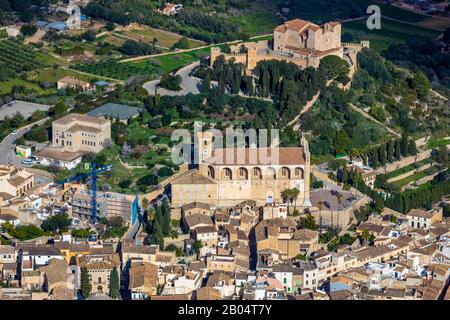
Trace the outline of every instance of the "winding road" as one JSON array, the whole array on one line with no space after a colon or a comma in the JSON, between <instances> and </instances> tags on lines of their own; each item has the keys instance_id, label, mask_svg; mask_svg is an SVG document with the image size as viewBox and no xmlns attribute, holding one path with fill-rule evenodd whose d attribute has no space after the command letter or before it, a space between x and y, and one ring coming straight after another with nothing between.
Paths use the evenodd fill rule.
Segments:
<instances>
[{"instance_id":1,"label":"winding road","mask_svg":"<svg viewBox=\"0 0 450 320\"><path fill-rule=\"evenodd\" d=\"M191 71L195 68L200 65L200 61L198 61L193 63L178 70L175 74L180 76L182 80L181 85L182 90L178 91L173 91L162 88L159 87L160 79L154 80L146 83L142 86L151 95L155 93L155 89L160 95L171 96L181 96L189 94L197 94L201 93L202 83L202 79L190 76Z\"/></svg>"}]
</instances>

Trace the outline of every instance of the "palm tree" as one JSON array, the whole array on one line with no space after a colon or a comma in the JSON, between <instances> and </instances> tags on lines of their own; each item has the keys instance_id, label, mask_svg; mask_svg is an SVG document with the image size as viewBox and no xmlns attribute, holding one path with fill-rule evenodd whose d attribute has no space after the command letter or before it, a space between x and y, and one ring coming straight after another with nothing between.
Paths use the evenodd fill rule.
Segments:
<instances>
[{"instance_id":1,"label":"palm tree","mask_svg":"<svg viewBox=\"0 0 450 320\"><path fill-rule=\"evenodd\" d=\"M287 202L288 206L288 214L290 214L290 202L292 191L291 189L284 189L281 193L281 195L285 202Z\"/></svg>"},{"instance_id":2,"label":"palm tree","mask_svg":"<svg viewBox=\"0 0 450 320\"><path fill-rule=\"evenodd\" d=\"M294 212L296 209L296 202L298 197L300 193L300 190L299 189L294 187L295 188L291 189L291 195L293 199L294 203Z\"/></svg>"}]
</instances>

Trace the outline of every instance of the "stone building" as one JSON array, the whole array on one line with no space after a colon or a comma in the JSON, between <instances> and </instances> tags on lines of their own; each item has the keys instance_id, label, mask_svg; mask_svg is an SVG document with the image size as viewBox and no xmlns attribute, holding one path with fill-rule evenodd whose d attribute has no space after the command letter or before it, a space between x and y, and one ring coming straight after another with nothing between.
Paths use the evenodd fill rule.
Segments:
<instances>
[{"instance_id":1,"label":"stone building","mask_svg":"<svg viewBox=\"0 0 450 320\"><path fill-rule=\"evenodd\" d=\"M231 53L227 54L223 54L220 48L216 47L211 48L211 67L218 57L223 55L227 61L232 58L238 63L244 64L249 71L253 70L256 66L258 62L266 60L279 60L293 63L302 68L311 67L318 67L322 58L331 55L335 55L343 59L347 54L353 65L356 64L356 53L360 51L363 47L368 47L368 42L364 41L359 44L353 44L341 43L341 35L342 25L338 22L328 22L321 26L305 20L298 19L294 19L276 27L273 36L273 43L269 44L267 40L255 42L251 42L230 46ZM242 44L245 48L246 53L241 50Z\"/></svg>"},{"instance_id":2,"label":"stone building","mask_svg":"<svg viewBox=\"0 0 450 320\"><path fill-rule=\"evenodd\" d=\"M297 188L300 192L297 203L304 206L310 206L309 194L310 166L310 155L306 139L302 139L302 147L282 148L213 148L213 132L199 132L197 136L199 145L198 150L199 168L192 171L174 180L171 185L172 191L172 206L177 208L192 202L201 202L220 207L231 207L249 199L254 200L259 205L276 202L283 202L281 192L288 188Z\"/></svg>"},{"instance_id":3,"label":"stone building","mask_svg":"<svg viewBox=\"0 0 450 320\"><path fill-rule=\"evenodd\" d=\"M101 151L106 143L111 140L111 122L106 119L87 116L80 114L72 113L54 121L52 125L52 143L54 147L58 147L70 152L80 152L78 151L97 153Z\"/></svg>"},{"instance_id":4,"label":"stone building","mask_svg":"<svg viewBox=\"0 0 450 320\"><path fill-rule=\"evenodd\" d=\"M26 170L17 168L11 165L0 165L0 198L4 199L9 198L12 196L16 197L25 194L25 192L34 187L34 175Z\"/></svg>"}]
</instances>

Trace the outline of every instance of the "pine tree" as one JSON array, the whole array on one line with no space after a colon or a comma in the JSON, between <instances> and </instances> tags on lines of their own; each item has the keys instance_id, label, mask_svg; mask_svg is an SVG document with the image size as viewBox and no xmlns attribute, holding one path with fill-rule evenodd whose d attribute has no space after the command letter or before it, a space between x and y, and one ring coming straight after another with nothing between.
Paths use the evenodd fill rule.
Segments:
<instances>
[{"instance_id":1,"label":"pine tree","mask_svg":"<svg viewBox=\"0 0 450 320\"><path fill-rule=\"evenodd\" d=\"M84 267L81 268L80 287L81 295L82 299L87 299L90 295L92 288L91 281L90 283L90 278L88 270Z\"/></svg>"},{"instance_id":2,"label":"pine tree","mask_svg":"<svg viewBox=\"0 0 450 320\"><path fill-rule=\"evenodd\" d=\"M109 293L110 297L114 299L118 299L120 296L120 284L118 271L116 266L115 265L111 272L110 276L109 287Z\"/></svg>"}]
</instances>

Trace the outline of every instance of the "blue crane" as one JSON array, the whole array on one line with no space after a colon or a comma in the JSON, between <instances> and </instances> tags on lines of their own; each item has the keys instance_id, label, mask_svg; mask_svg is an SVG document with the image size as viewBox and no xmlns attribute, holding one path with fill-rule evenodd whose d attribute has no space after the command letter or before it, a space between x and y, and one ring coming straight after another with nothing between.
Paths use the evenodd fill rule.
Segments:
<instances>
[{"instance_id":1,"label":"blue crane","mask_svg":"<svg viewBox=\"0 0 450 320\"><path fill-rule=\"evenodd\" d=\"M92 177L91 194L91 204L92 216L92 220L94 224L97 222L97 174L103 172L112 170L112 165L107 165L97 168L96 163L91 163L91 171L87 173L77 175L58 182L60 184L83 180L88 177Z\"/></svg>"}]
</instances>

